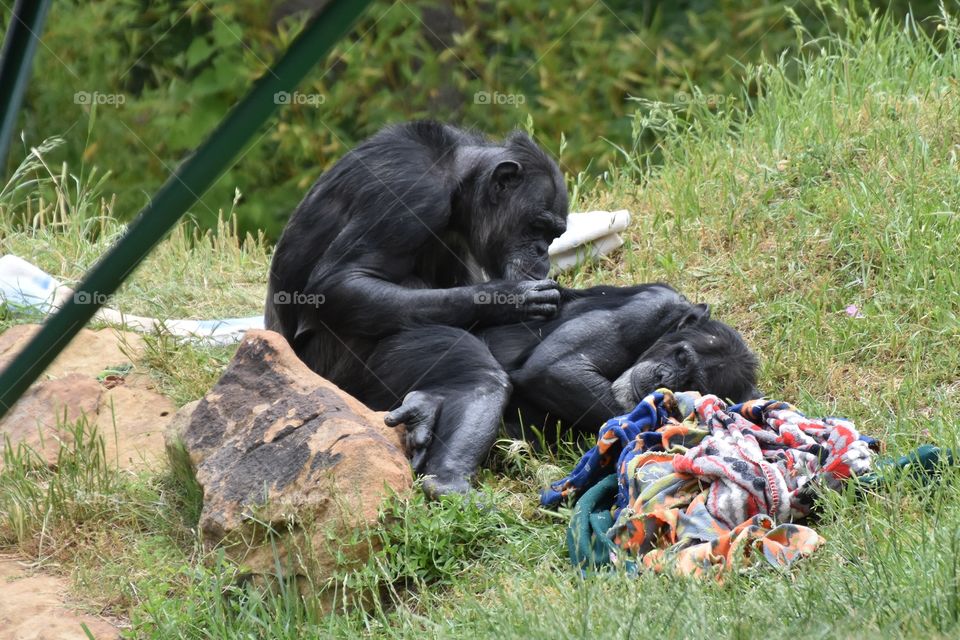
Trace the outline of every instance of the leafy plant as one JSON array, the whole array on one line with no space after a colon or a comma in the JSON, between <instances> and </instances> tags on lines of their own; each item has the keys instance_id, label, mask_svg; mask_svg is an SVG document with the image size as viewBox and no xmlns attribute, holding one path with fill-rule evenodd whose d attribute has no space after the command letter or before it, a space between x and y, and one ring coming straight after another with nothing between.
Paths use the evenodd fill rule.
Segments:
<instances>
[{"instance_id":1,"label":"leafy plant","mask_svg":"<svg viewBox=\"0 0 960 640\"><path fill-rule=\"evenodd\" d=\"M495 3L378 0L354 29L305 81L245 153L202 198L192 213L205 227L214 227L221 211L231 209L238 188L240 231L263 229L273 238L312 181L353 145L388 122L433 116L500 135L534 117L539 142L557 153L563 144L562 165L569 175L610 171L621 152L655 149L659 138L653 128L635 137L632 97L675 105L683 111L723 109L752 99L756 87L740 90L746 64L797 54L797 28L817 36L845 26L828 12L800 1L695 0L635 3L576 0L566 3L520 0ZM59 2L50 15L22 118L28 147L56 131L67 141L60 154L72 167L99 166L114 171L109 187L117 194L116 214L127 218L137 211L183 157L193 149L298 33L306 17L302 12L279 19L274 3L258 0L213 4L184 0ZM935 2L911 3L921 17L935 12ZM890 15L901 15L911 2L891 3Z\"/></svg>"}]
</instances>

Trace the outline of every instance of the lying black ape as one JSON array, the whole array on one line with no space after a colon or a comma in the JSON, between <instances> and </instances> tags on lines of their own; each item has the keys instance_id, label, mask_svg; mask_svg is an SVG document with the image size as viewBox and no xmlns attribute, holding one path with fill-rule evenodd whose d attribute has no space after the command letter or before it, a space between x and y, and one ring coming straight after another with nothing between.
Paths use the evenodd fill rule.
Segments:
<instances>
[{"instance_id":1,"label":"lying black ape","mask_svg":"<svg viewBox=\"0 0 960 640\"><path fill-rule=\"evenodd\" d=\"M583 290L561 289L561 308L556 318L486 328L477 332L512 380L513 393L504 417L509 435L517 438L532 435L523 428L532 424L552 443L555 437L595 435L606 419L631 411L644 396L662 386L675 390L696 390L740 402L760 395L755 388L757 360L736 330L711 318L706 304L692 304L668 285L648 284L629 287L599 286ZM412 451L414 467L420 470L432 447L429 416L443 415L443 397L423 393L413 394L393 416L401 422L407 409L418 418L408 432L408 450Z\"/></svg>"},{"instance_id":2,"label":"lying black ape","mask_svg":"<svg viewBox=\"0 0 960 640\"><path fill-rule=\"evenodd\" d=\"M429 476L424 485L431 494L468 491L470 477L494 443L510 390L509 378L481 340L470 332L475 328L554 316L560 297L556 282L544 279L549 271L548 245L565 230L568 202L564 181L555 163L526 135L514 132L503 144L436 122L418 122L389 127L353 149L318 179L293 214L275 250L270 273L264 325L283 334L306 364L375 409L398 409L387 419L391 425L403 420L411 430L433 434L429 452L419 454L417 468Z\"/></svg>"},{"instance_id":3,"label":"lying black ape","mask_svg":"<svg viewBox=\"0 0 960 640\"><path fill-rule=\"evenodd\" d=\"M525 423L550 428L559 420L565 433L572 431L593 434L609 418L632 410L644 396L662 386L675 390L696 390L740 402L759 395L755 387L757 360L738 333L729 326L710 318L706 304L692 304L668 285L648 284L629 287L600 286L583 290L561 289L561 311L554 319L488 328L478 333L507 372L514 387L511 407L505 415L508 425L513 425L519 410Z\"/></svg>"}]
</instances>

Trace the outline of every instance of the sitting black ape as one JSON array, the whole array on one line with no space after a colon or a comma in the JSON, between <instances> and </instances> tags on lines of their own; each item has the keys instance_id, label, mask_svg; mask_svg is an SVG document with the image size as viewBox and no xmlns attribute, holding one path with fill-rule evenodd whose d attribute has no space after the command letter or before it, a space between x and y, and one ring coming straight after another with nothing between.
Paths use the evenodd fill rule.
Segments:
<instances>
[{"instance_id":1,"label":"sitting black ape","mask_svg":"<svg viewBox=\"0 0 960 640\"><path fill-rule=\"evenodd\" d=\"M510 433L515 436L517 410L526 424L550 429L560 420L564 432L594 433L609 418L632 410L644 396L662 386L675 390L695 390L738 401L759 396L755 388L757 359L734 329L710 318L706 304L692 304L666 284L649 284L629 287L599 286L583 290L561 289L561 312L552 319L490 328L477 332L509 375L514 388L511 406L505 416Z\"/></svg>"},{"instance_id":2,"label":"sitting black ape","mask_svg":"<svg viewBox=\"0 0 960 640\"><path fill-rule=\"evenodd\" d=\"M509 378L472 329L555 315L560 296L556 283L545 279L549 269L548 245L565 230L568 202L564 181L555 163L526 135L514 132L503 144L436 122L415 122L387 128L353 149L318 179L293 214L276 247L270 273L264 325L283 334L306 364L376 410L390 410L388 424L405 423L411 434L430 433L433 442L414 459L417 470L428 475L425 486L430 494L468 491L470 478L494 442L510 391Z\"/></svg>"}]
</instances>

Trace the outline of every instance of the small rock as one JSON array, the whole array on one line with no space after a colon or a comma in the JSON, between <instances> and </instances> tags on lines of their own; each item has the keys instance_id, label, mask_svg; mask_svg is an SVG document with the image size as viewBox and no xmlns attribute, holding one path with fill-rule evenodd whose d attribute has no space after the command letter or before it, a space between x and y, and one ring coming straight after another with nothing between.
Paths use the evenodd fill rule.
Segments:
<instances>
[{"instance_id":1,"label":"small rock","mask_svg":"<svg viewBox=\"0 0 960 640\"><path fill-rule=\"evenodd\" d=\"M113 329L92 330L83 328L64 350L44 372L46 378L59 378L71 373L98 374L107 367L124 362L130 362L131 357L143 352L144 345L142 337L135 333ZM0 370L2 370L39 330L41 325L33 324L24 324L11 327L0 335Z\"/></svg>"},{"instance_id":2,"label":"small rock","mask_svg":"<svg viewBox=\"0 0 960 640\"><path fill-rule=\"evenodd\" d=\"M228 556L255 575L275 575L278 564L289 575L327 576L340 560L363 562L369 549L367 544L347 544L360 529L377 526L378 509L388 494L409 492L413 478L399 432L384 425L382 413L374 412L332 383L315 374L299 360L282 336L272 331L249 331L217 385L193 408L182 410L167 433L168 450L176 457L186 457L203 491L203 506L199 525L207 546L223 545ZM270 525L276 534L272 544L264 544Z\"/></svg>"},{"instance_id":3,"label":"small rock","mask_svg":"<svg viewBox=\"0 0 960 640\"><path fill-rule=\"evenodd\" d=\"M142 469L163 461L163 433L175 410L174 402L154 391L148 375L134 375L117 385L103 385L97 378L105 368L127 362L143 350L142 338L136 334L109 329L94 331L83 329L44 373L44 377L32 386L0 422L0 435L6 434L14 446L24 443L41 455L48 464L55 464L61 441L69 444L73 433L64 427L86 416L91 427L95 425L104 442L107 462L125 469ZM4 368L39 329L39 325L17 325L0 335L0 369ZM0 452L5 446L0 439Z\"/></svg>"},{"instance_id":4,"label":"small rock","mask_svg":"<svg viewBox=\"0 0 960 640\"><path fill-rule=\"evenodd\" d=\"M93 378L76 373L71 373L59 379L43 381L30 387L0 424L0 432L8 436L13 446L24 443L40 455L51 465L56 462L61 441L69 443L72 438L71 432L62 426L85 417L95 419L102 391L98 382ZM0 442L0 449L5 445Z\"/></svg>"}]
</instances>

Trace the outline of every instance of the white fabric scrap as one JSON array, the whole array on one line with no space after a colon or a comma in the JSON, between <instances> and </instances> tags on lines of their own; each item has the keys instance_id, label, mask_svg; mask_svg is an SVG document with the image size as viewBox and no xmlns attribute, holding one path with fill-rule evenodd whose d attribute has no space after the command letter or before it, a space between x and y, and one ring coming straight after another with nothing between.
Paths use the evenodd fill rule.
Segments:
<instances>
[{"instance_id":1,"label":"white fabric scrap","mask_svg":"<svg viewBox=\"0 0 960 640\"><path fill-rule=\"evenodd\" d=\"M616 211L596 211L572 213L568 216L566 232L555 240L549 247L549 254L554 267L561 271L569 269L584 262L609 253L620 247L624 243L619 234L629 226L630 214L626 209Z\"/></svg>"}]
</instances>

